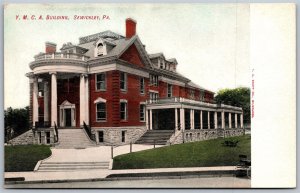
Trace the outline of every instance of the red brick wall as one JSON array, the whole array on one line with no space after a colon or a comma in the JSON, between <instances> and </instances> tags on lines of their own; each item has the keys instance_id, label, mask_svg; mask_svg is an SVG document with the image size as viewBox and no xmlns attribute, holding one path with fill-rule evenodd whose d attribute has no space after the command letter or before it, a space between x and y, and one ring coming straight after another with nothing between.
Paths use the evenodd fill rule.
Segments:
<instances>
[{"instance_id":1,"label":"red brick wall","mask_svg":"<svg viewBox=\"0 0 300 193\"><path fill-rule=\"evenodd\" d=\"M159 82L159 98L167 98L167 86L168 84L164 82L160 81Z\"/></svg>"},{"instance_id":2,"label":"red brick wall","mask_svg":"<svg viewBox=\"0 0 300 193\"><path fill-rule=\"evenodd\" d=\"M59 124L60 121L60 116L59 105L60 105L66 100L68 100L70 103L75 104L76 118L76 127L80 127L80 96L79 92L80 92L79 88L79 84L80 80L79 77L76 77L71 80L71 78L69 84L70 84L70 88L69 92L67 92L66 85L67 80L58 79L57 82L58 82L57 89L57 99L58 111L57 116L58 114L57 120ZM51 96L52 95L48 96L51 97ZM65 84L64 82L65 80Z\"/></svg>"},{"instance_id":3,"label":"red brick wall","mask_svg":"<svg viewBox=\"0 0 300 193\"><path fill-rule=\"evenodd\" d=\"M45 49L45 53L52 53L56 52L56 46L46 45Z\"/></svg>"},{"instance_id":4,"label":"red brick wall","mask_svg":"<svg viewBox=\"0 0 300 193\"><path fill-rule=\"evenodd\" d=\"M138 51L135 45L133 44L121 55L120 59L124 60L128 62L136 65L140 67L144 67L144 64L143 64L138 52Z\"/></svg>"},{"instance_id":5,"label":"red brick wall","mask_svg":"<svg viewBox=\"0 0 300 193\"><path fill-rule=\"evenodd\" d=\"M127 91L125 92L120 91L119 80L120 71L110 71L106 73L106 91L95 91L95 74L92 74L90 78L90 123L92 127L108 127L131 126L141 126L146 124L144 122L140 122L139 113L139 108L140 102L145 102L148 98L147 93L149 88L146 86L145 94L143 95L140 94L139 83L140 85L140 79L137 75L127 74ZM96 122L96 106L93 102L99 97L106 99L106 122ZM128 112L126 121L120 121L120 99L124 99L127 100L127 106ZM149 80L145 78L145 85L147 85Z\"/></svg>"}]
</instances>

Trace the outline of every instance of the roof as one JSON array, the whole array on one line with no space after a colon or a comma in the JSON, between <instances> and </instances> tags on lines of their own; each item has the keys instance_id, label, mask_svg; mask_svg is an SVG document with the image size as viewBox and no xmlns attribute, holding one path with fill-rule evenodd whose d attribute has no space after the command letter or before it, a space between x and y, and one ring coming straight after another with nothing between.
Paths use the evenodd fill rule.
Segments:
<instances>
[{"instance_id":1,"label":"roof","mask_svg":"<svg viewBox=\"0 0 300 193\"><path fill-rule=\"evenodd\" d=\"M197 88L201 90L205 90L210 92L213 93L214 93L214 92L207 89L203 87L202 87L195 83L191 81L187 83L187 85L192 87Z\"/></svg>"},{"instance_id":2,"label":"roof","mask_svg":"<svg viewBox=\"0 0 300 193\"><path fill-rule=\"evenodd\" d=\"M159 52L161 53L149 54L148 55L150 59L155 58L162 56L164 57L163 53Z\"/></svg>"},{"instance_id":3,"label":"roof","mask_svg":"<svg viewBox=\"0 0 300 193\"><path fill-rule=\"evenodd\" d=\"M79 38L79 44L85 44L89 42L93 42L98 39L101 38L109 38L113 39L117 40L115 39L120 39L125 38L125 37L121 35L116 33L109 30L108 30L98 33L82 37Z\"/></svg>"},{"instance_id":4,"label":"roof","mask_svg":"<svg viewBox=\"0 0 300 193\"><path fill-rule=\"evenodd\" d=\"M170 58L172 59L167 59L168 62L169 60L169 62L177 64L178 63L176 59L174 58Z\"/></svg>"}]
</instances>

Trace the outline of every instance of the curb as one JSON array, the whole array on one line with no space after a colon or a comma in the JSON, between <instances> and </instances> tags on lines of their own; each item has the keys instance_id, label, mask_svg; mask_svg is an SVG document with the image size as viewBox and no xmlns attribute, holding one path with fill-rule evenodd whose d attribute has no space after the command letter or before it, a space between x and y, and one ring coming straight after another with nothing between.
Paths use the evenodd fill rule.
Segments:
<instances>
[{"instance_id":1,"label":"curb","mask_svg":"<svg viewBox=\"0 0 300 193\"><path fill-rule=\"evenodd\" d=\"M168 179L177 179L198 178L205 178L226 177L235 177L236 175L236 170L228 170L224 171L214 171L210 174L208 174L212 171L196 172L176 172L170 173L166 172L148 173L138 173L116 174L112 174L104 178L79 179L72 179L52 180L48 180L26 181L11 181L5 182L5 185L18 184L34 184L53 183L57 183L78 182L85 182L106 181L112 181L133 180L147 180Z\"/></svg>"}]
</instances>

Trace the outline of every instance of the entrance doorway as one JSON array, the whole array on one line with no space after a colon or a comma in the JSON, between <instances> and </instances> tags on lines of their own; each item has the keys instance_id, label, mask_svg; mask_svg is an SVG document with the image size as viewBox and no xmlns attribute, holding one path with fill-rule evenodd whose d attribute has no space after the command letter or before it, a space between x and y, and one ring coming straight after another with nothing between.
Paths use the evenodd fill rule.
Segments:
<instances>
[{"instance_id":1,"label":"entrance doorway","mask_svg":"<svg viewBox=\"0 0 300 193\"><path fill-rule=\"evenodd\" d=\"M71 104L70 102L66 101L64 101L60 106L60 127L75 127L76 125L76 119L75 115L76 113L75 108L75 104Z\"/></svg>"},{"instance_id":2,"label":"entrance doorway","mask_svg":"<svg viewBox=\"0 0 300 193\"><path fill-rule=\"evenodd\" d=\"M71 109L67 109L63 110L65 111L65 126L67 127L71 127L72 126L71 119Z\"/></svg>"}]
</instances>

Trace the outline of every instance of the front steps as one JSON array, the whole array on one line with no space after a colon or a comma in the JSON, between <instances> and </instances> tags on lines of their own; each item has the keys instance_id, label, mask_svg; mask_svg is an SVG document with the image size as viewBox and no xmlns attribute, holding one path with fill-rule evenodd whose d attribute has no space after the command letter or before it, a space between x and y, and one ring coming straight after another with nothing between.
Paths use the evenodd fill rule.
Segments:
<instances>
[{"instance_id":1,"label":"front steps","mask_svg":"<svg viewBox=\"0 0 300 193\"><path fill-rule=\"evenodd\" d=\"M157 145L166 145L168 141L174 132L174 130L148 130L144 135L135 142L135 144L153 144L155 143Z\"/></svg>"},{"instance_id":2,"label":"front steps","mask_svg":"<svg viewBox=\"0 0 300 193\"><path fill-rule=\"evenodd\" d=\"M86 170L105 169L109 169L109 162L42 162L39 166L37 170L37 171L42 172L58 172L71 171Z\"/></svg>"},{"instance_id":3,"label":"front steps","mask_svg":"<svg viewBox=\"0 0 300 193\"><path fill-rule=\"evenodd\" d=\"M58 136L59 138L58 145L55 146L55 148L68 149L80 149L88 147L93 147L97 145L92 141L89 138L83 129L65 129L61 128L63 129L58 129Z\"/></svg>"}]
</instances>

